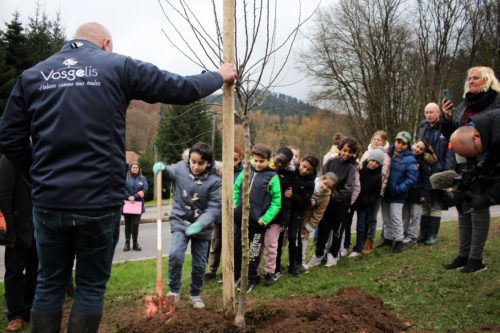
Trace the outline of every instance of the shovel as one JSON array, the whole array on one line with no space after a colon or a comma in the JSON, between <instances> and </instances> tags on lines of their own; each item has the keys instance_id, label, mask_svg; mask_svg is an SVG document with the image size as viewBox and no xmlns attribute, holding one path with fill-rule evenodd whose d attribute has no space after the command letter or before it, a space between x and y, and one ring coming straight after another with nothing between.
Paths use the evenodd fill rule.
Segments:
<instances>
[{"instance_id":1,"label":"shovel","mask_svg":"<svg viewBox=\"0 0 500 333\"><path fill-rule=\"evenodd\" d=\"M162 172L160 171L156 174L155 185L157 204L157 235L156 268L156 296L145 296L146 316L150 316L156 314L163 314L168 315L174 312L174 296L167 296L163 295L162 276L162 202L162 188L161 184L162 180Z\"/></svg>"}]
</instances>

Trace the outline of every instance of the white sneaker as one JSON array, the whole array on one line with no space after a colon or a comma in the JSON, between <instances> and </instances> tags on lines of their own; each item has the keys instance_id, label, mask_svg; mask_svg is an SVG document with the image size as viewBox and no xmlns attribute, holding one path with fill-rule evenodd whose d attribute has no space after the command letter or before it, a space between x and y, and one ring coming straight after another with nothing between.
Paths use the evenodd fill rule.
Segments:
<instances>
[{"instance_id":1,"label":"white sneaker","mask_svg":"<svg viewBox=\"0 0 500 333\"><path fill-rule=\"evenodd\" d=\"M347 256L349 257L356 257L362 254L360 252L356 252L354 251Z\"/></svg>"},{"instance_id":2,"label":"white sneaker","mask_svg":"<svg viewBox=\"0 0 500 333\"><path fill-rule=\"evenodd\" d=\"M320 265L322 260L322 257L317 258L314 254L310 261L305 267L307 269L309 269L316 266Z\"/></svg>"},{"instance_id":3,"label":"white sneaker","mask_svg":"<svg viewBox=\"0 0 500 333\"><path fill-rule=\"evenodd\" d=\"M176 293L171 291L169 291L166 296L174 296L174 302L176 302L180 301L180 293Z\"/></svg>"},{"instance_id":4,"label":"white sneaker","mask_svg":"<svg viewBox=\"0 0 500 333\"><path fill-rule=\"evenodd\" d=\"M198 309L205 308L205 305L200 296L190 296L190 303L192 304L193 308Z\"/></svg>"},{"instance_id":5,"label":"white sneaker","mask_svg":"<svg viewBox=\"0 0 500 333\"><path fill-rule=\"evenodd\" d=\"M343 257L347 256L349 253L349 249L344 248L341 252L340 256Z\"/></svg>"},{"instance_id":6,"label":"white sneaker","mask_svg":"<svg viewBox=\"0 0 500 333\"><path fill-rule=\"evenodd\" d=\"M338 258L334 257L331 253L328 253L327 256L327 261L325 265L325 267L331 267L336 265L338 261Z\"/></svg>"}]
</instances>

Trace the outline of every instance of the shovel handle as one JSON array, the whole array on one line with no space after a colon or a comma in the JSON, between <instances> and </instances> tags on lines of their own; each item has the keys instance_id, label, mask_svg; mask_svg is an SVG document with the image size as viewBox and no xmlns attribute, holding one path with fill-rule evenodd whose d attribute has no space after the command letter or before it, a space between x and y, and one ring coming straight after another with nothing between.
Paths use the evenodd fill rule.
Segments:
<instances>
[{"instance_id":1,"label":"shovel handle","mask_svg":"<svg viewBox=\"0 0 500 333\"><path fill-rule=\"evenodd\" d=\"M157 207L157 239L156 243L157 247L156 256L156 295L162 295L162 171L160 170L157 174L155 180L155 184Z\"/></svg>"}]
</instances>

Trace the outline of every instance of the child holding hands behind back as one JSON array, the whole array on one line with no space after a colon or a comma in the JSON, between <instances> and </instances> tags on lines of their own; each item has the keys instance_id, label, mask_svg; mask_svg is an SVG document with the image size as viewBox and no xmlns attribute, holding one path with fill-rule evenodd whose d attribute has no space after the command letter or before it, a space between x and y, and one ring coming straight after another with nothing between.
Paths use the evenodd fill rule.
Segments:
<instances>
[{"instance_id":1,"label":"child holding hands behind back","mask_svg":"<svg viewBox=\"0 0 500 333\"><path fill-rule=\"evenodd\" d=\"M194 308L204 308L205 306L200 296L207 257L213 226L216 221L220 220L221 208L221 179L215 173L215 164L213 160L213 154L210 145L202 142L198 142L190 148L188 162L181 161L174 165L167 166L162 162L155 163L153 170L155 174L160 170L164 171L161 178L174 182L176 186L175 199L170 217L170 222L172 237L172 242L169 257L169 266L168 270L170 291L166 296L174 296L175 302L180 299L181 278L186 249L189 241L191 241L192 267L191 280L189 289L190 293L190 301Z\"/></svg>"},{"instance_id":2,"label":"child holding hands behind back","mask_svg":"<svg viewBox=\"0 0 500 333\"><path fill-rule=\"evenodd\" d=\"M271 169L268 165L270 161L272 152L270 148L263 144L256 144L252 149L252 156L253 164L251 167L249 178L250 188L249 198L250 202L249 223L249 235L250 251L248 278L249 282L247 292L251 292L258 282L258 267L260 262L261 250L264 240L267 225L273 220L280 210L281 206L281 190L279 178L275 170ZM243 176L243 171L234 183L234 197L235 213L234 218L235 224L234 228L235 258L235 280L239 278L242 260L241 253L241 231L242 209L242 192L241 192Z\"/></svg>"}]
</instances>

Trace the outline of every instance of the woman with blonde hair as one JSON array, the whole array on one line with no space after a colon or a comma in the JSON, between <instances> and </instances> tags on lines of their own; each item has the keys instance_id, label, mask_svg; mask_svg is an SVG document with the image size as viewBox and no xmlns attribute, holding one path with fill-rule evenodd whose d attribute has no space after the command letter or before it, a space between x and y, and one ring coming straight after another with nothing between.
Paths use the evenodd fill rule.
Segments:
<instances>
[{"instance_id":1,"label":"woman with blonde hair","mask_svg":"<svg viewBox=\"0 0 500 333\"><path fill-rule=\"evenodd\" d=\"M443 99L442 103L443 111L440 121L442 134L449 139L452 133L458 128L467 124L471 116L500 108L500 84L492 68L483 66L469 68L464 87L464 101L455 108L451 100ZM465 212L458 210L459 238L459 245L458 254L454 261L444 267L448 269L454 269L461 268L462 273L470 273L486 269L483 260L484 247L488 233L490 221L490 211L488 207L483 209L475 209ZM474 167L477 161L470 161L455 153L456 164L455 170L459 173L467 167Z\"/></svg>"}]
</instances>

